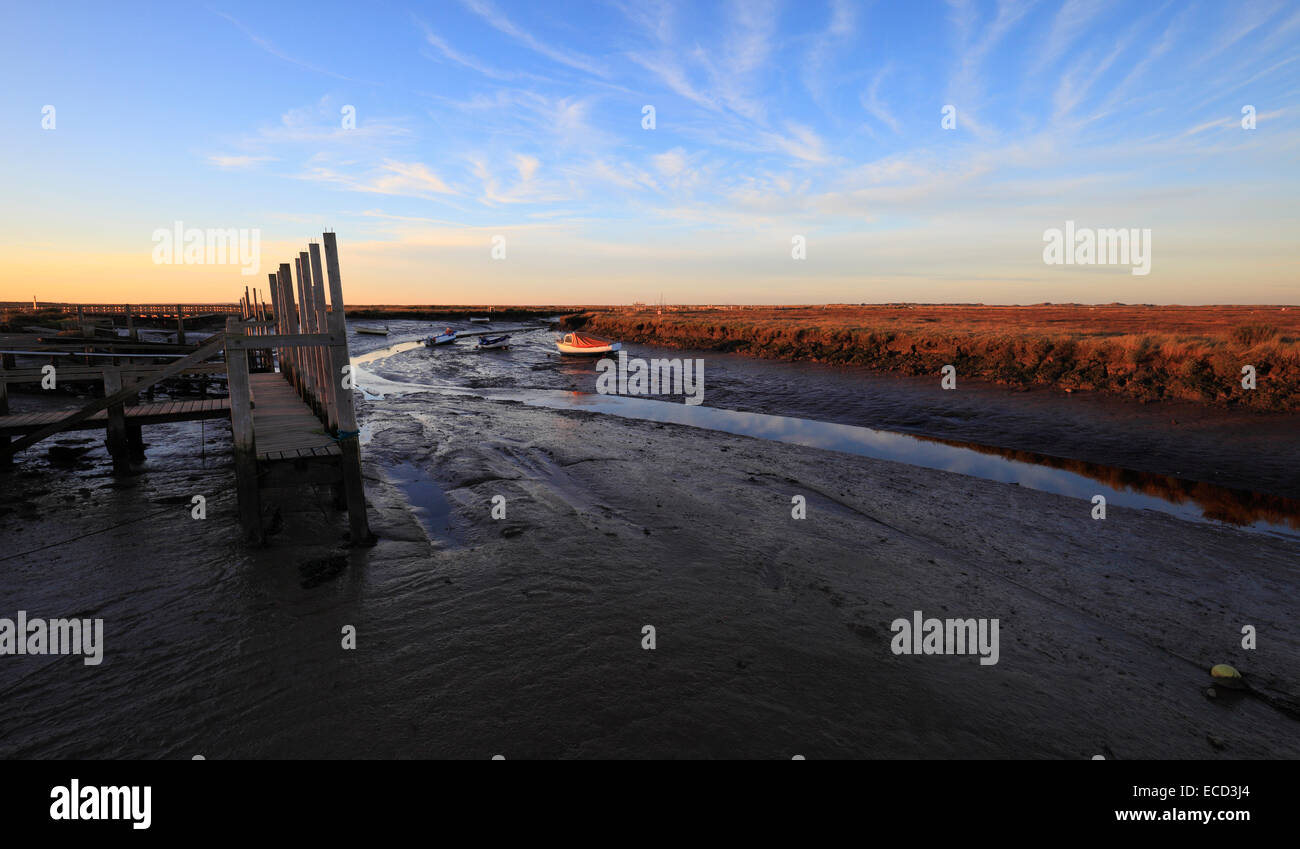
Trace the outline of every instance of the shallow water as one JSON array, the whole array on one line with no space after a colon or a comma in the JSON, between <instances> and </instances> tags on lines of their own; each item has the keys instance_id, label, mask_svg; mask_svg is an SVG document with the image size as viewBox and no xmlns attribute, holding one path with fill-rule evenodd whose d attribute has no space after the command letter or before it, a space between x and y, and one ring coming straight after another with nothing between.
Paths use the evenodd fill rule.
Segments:
<instances>
[{"instance_id":1,"label":"shallow water","mask_svg":"<svg viewBox=\"0 0 1300 849\"><path fill-rule=\"evenodd\" d=\"M460 541L454 523L451 504L437 483L428 477L427 473L411 463L401 463L391 469L395 482L405 494L412 512L431 538L454 544Z\"/></svg>"},{"instance_id":2,"label":"shallow water","mask_svg":"<svg viewBox=\"0 0 1300 849\"><path fill-rule=\"evenodd\" d=\"M704 361L704 405L686 405L682 396L657 399L595 394L597 359L561 357L554 350L555 333L531 328L514 334L510 351L476 351L472 339L428 350L418 340L428 323L409 322L384 340L356 336L353 343L360 384L371 398L415 392L466 394L561 409L579 409L653 421L687 425L902 462L1088 500L1104 495L1107 504L1169 513L1187 520L1219 522L1257 531L1300 537L1300 504L1293 469L1300 467L1292 417L1210 410L1187 405L1146 406L1128 401L1042 392L1028 393L975 384L944 392L935 380L884 378L862 370L802 363L782 363L727 355L629 346L628 357L698 357Z\"/></svg>"}]
</instances>

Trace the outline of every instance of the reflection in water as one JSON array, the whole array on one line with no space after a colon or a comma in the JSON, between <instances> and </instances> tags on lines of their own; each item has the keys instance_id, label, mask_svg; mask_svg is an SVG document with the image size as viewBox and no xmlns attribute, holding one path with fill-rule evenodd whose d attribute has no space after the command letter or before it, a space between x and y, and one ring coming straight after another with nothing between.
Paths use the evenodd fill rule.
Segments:
<instances>
[{"instance_id":1,"label":"reflection in water","mask_svg":"<svg viewBox=\"0 0 1300 849\"><path fill-rule=\"evenodd\" d=\"M447 383L396 381L381 377L364 367L422 345L418 342L402 342L353 358L358 384L371 397L428 392L515 401L555 409L580 409L631 418L684 425L910 464L1087 500L1103 494L1108 504L1167 513L1187 520L1221 522L1246 529L1300 538L1300 503L1294 499L1174 477L972 443L801 418L688 405L676 402L555 390L468 388Z\"/></svg>"}]
</instances>

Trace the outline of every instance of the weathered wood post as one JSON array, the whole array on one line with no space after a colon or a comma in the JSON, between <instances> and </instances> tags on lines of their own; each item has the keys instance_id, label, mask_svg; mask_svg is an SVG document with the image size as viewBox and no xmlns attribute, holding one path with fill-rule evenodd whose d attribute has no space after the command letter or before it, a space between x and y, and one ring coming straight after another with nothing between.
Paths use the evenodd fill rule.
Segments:
<instances>
[{"instance_id":1,"label":"weathered wood post","mask_svg":"<svg viewBox=\"0 0 1300 849\"><path fill-rule=\"evenodd\" d=\"M123 306L126 314L126 325L128 338L134 341L138 341L138 335L134 325L134 315L132 307L129 303Z\"/></svg>"},{"instance_id":2,"label":"weathered wood post","mask_svg":"<svg viewBox=\"0 0 1300 849\"><path fill-rule=\"evenodd\" d=\"M289 265L283 262L279 267L279 281L283 298L281 302L285 308L285 327L282 332L289 334L295 334L299 332L297 314ZM282 356L287 356L291 364L290 376L291 382L301 392L300 358L296 349L290 348L282 351Z\"/></svg>"},{"instance_id":3,"label":"weathered wood post","mask_svg":"<svg viewBox=\"0 0 1300 849\"><path fill-rule=\"evenodd\" d=\"M176 305L177 337L177 343L183 345L187 343L185 330L183 305Z\"/></svg>"},{"instance_id":4,"label":"weathered wood post","mask_svg":"<svg viewBox=\"0 0 1300 849\"><path fill-rule=\"evenodd\" d=\"M268 277L269 288L272 300L273 318L275 325L275 331L277 335L285 332L283 302L277 275L269 272ZM289 373L289 365L285 350L279 348L277 352L280 363L280 371L283 377L287 378Z\"/></svg>"},{"instance_id":5,"label":"weathered wood post","mask_svg":"<svg viewBox=\"0 0 1300 849\"><path fill-rule=\"evenodd\" d=\"M107 428L106 441L113 465L114 475L124 475L130 473L130 459L123 402L119 402L109 406L107 410ZM103 367L103 380L104 393L107 398L123 389L120 369L114 365Z\"/></svg>"},{"instance_id":6,"label":"weathered wood post","mask_svg":"<svg viewBox=\"0 0 1300 849\"><path fill-rule=\"evenodd\" d=\"M313 241L309 246L311 274L317 311L317 324L321 332L329 332L330 328L326 306L324 276L322 271L320 245ZM320 350L324 363L323 370L326 375L323 388L325 395L323 402L325 406L325 423L332 432L339 428L338 417L339 378L331 376L332 369L331 352L327 349Z\"/></svg>"},{"instance_id":7,"label":"weathered wood post","mask_svg":"<svg viewBox=\"0 0 1300 849\"><path fill-rule=\"evenodd\" d=\"M232 436L240 517L246 540L260 544L263 540L256 446L252 414L247 350L233 347L229 343L231 336L240 335L237 319L228 317L226 327L227 343L225 347L232 426Z\"/></svg>"},{"instance_id":8,"label":"weathered wood post","mask_svg":"<svg viewBox=\"0 0 1300 849\"><path fill-rule=\"evenodd\" d=\"M297 348L300 354L304 380L303 385L300 389L300 395L309 405L314 405L314 399L317 395L316 384L317 376L313 373L311 353L310 348ZM293 263L297 271L297 285L299 309L299 333L311 333L308 322L309 308L303 276L303 271L300 259L296 256Z\"/></svg>"},{"instance_id":9,"label":"weathered wood post","mask_svg":"<svg viewBox=\"0 0 1300 849\"><path fill-rule=\"evenodd\" d=\"M365 508L365 496L353 394L353 379L347 345L345 315L335 233L323 233L326 270L331 300L330 331L337 339L330 347L331 357L331 381L338 382L339 442L342 454L342 468L349 512L351 541L355 545L368 545L373 543ZM341 383L345 366L348 370L346 386Z\"/></svg>"},{"instance_id":10,"label":"weathered wood post","mask_svg":"<svg viewBox=\"0 0 1300 849\"><path fill-rule=\"evenodd\" d=\"M304 323L311 333L327 333L326 327L318 321L318 310L315 281L311 270L308 253L300 252L297 260L303 284L303 303ZM325 385L329 382L327 374L328 369L325 357L325 348L321 346L313 346L305 350L311 364L315 394L310 403L316 415L324 421L323 412L328 392Z\"/></svg>"}]
</instances>

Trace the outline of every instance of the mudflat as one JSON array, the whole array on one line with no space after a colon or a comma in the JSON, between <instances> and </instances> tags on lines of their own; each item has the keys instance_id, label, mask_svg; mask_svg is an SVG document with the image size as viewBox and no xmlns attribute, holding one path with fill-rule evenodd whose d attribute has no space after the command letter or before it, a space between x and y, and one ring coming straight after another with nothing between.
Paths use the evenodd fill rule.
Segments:
<instances>
[{"instance_id":1,"label":"mudflat","mask_svg":"<svg viewBox=\"0 0 1300 849\"><path fill-rule=\"evenodd\" d=\"M133 524L7 562L0 585L15 612L104 618L103 664L90 668L74 657L6 657L0 667L9 719L0 750L5 757L402 757L756 757L1293 758L1300 755L1295 712L1300 640L1290 600L1299 562L1296 542L1115 507L1096 522L1087 502L917 467L686 427L463 397L452 401L418 395L385 399L364 447L376 547L348 550L328 505L287 506L266 549L238 545L227 465L178 481L154 473L132 487L87 488L90 478L19 470L0 496L0 528L18 553L113 518ZM997 664L968 655L894 654L890 624L918 612L941 619L999 620ZM435 523L416 512L409 494L413 470L441 493L447 513ZM1215 663L1236 665L1257 692L1207 691ZM205 522L190 516L189 490L211 493ZM1240 647L1245 625L1256 628L1258 649ZM793 496L803 496L806 519L792 518ZM345 627L356 628L356 649L342 648ZM76 515L46 505L78 502ZM654 629L655 649L644 648L647 625Z\"/></svg>"}]
</instances>

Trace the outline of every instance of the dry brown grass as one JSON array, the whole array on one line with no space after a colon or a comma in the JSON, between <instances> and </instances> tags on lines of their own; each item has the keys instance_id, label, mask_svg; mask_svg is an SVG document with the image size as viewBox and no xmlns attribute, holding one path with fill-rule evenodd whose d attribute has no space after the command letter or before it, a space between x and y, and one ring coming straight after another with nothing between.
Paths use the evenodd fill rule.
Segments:
<instances>
[{"instance_id":1,"label":"dry brown grass","mask_svg":"<svg viewBox=\"0 0 1300 849\"><path fill-rule=\"evenodd\" d=\"M870 306L723 309L657 313L655 309L581 312L566 319L568 325L631 341L651 342L677 347L735 352L773 358L863 365L883 371L936 376L944 364L955 364L959 375L1015 386L1040 386L1107 392L1146 400L1181 399L1283 411L1300 410L1300 308L1275 306L1211 306L1207 307L1102 305L985 306L981 305L884 305ZM1242 366L1253 365L1257 373L1257 389L1242 389Z\"/></svg>"}]
</instances>

